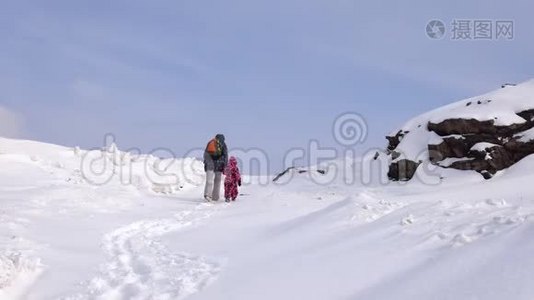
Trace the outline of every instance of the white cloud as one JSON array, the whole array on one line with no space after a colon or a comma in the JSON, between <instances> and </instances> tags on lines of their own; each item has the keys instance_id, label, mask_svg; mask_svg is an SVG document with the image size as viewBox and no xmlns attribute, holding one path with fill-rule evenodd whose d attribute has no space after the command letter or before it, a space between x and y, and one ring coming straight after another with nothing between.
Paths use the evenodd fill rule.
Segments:
<instances>
[{"instance_id":1,"label":"white cloud","mask_svg":"<svg viewBox=\"0 0 534 300\"><path fill-rule=\"evenodd\" d=\"M19 114L9 110L7 108L0 106L0 136L5 137L19 137L23 133L23 129L24 123L23 118Z\"/></svg>"}]
</instances>

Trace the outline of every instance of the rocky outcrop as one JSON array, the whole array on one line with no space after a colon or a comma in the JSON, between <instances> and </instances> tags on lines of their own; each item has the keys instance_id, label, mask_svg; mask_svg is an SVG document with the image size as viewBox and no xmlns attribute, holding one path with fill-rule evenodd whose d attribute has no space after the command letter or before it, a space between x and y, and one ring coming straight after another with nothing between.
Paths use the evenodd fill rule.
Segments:
<instances>
[{"instance_id":1,"label":"rocky outcrop","mask_svg":"<svg viewBox=\"0 0 534 300\"><path fill-rule=\"evenodd\" d=\"M449 119L437 124L429 122L428 129L441 136L458 135L452 138L446 136L440 144L432 144L428 145L430 162L440 165L440 162L447 158L471 158L470 160L466 160L454 162L446 167L464 170L474 170L480 173L484 173L486 178L500 170L505 169L514 164L526 156L534 153L534 141L519 141L521 133L534 127L533 114L533 110L527 110L516 114L525 119L525 123L513 124L506 126L495 126L493 120L488 121ZM483 146L477 148L476 144Z\"/></svg>"},{"instance_id":2,"label":"rocky outcrop","mask_svg":"<svg viewBox=\"0 0 534 300\"><path fill-rule=\"evenodd\" d=\"M416 172L417 168L421 162L415 162L411 160L407 159L401 159L390 164L388 174L388 178L399 181L406 181L412 178Z\"/></svg>"},{"instance_id":3,"label":"rocky outcrop","mask_svg":"<svg viewBox=\"0 0 534 300\"><path fill-rule=\"evenodd\" d=\"M534 109L528 109L516 114L526 121L505 126L495 124L495 120L485 120L454 118L449 118L436 123L428 122L426 128L429 134L439 135L439 142L429 142L426 146L428 150L428 158L429 162L444 168L451 168L461 170L473 170L478 172L487 179L491 178L497 171L505 169L516 163L526 156L534 153L534 140L521 139L522 133L534 127ZM389 167L388 177L392 180L408 180L412 178L420 162L404 158L398 159L402 151L396 148L406 135L407 131L399 131L396 135L387 137L388 141L388 152L392 160Z\"/></svg>"},{"instance_id":4,"label":"rocky outcrop","mask_svg":"<svg viewBox=\"0 0 534 300\"><path fill-rule=\"evenodd\" d=\"M482 95L459 101L425 113L410 120L399 129L387 137L388 143L386 152L389 165L388 176L391 180L409 180L420 172L426 179L429 171L443 179L457 172L449 172L447 169L470 170L480 173L487 180L499 171L504 170L519 162L528 155L534 154L534 79L516 85L506 84L502 88Z\"/></svg>"},{"instance_id":5,"label":"rocky outcrop","mask_svg":"<svg viewBox=\"0 0 534 300\"><path fill-rule=\"evenodd\" d=\"M435 123L429 122L427 126L428 130L432 131L441 136L445 136L457 134L461 135L468 134L492 134L496 133L496 128L493 120L481 121L474 119L460 119L455 118L451 119L447 119L439 123Z\"/></svg>"}]
</instances>

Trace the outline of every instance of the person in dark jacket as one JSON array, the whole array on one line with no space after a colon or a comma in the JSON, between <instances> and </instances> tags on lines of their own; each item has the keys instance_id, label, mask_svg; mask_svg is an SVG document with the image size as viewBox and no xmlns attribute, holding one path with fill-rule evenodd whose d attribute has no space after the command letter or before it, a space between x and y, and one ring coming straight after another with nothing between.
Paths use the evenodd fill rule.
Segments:
<instances>
[{"instance_id":1,"label":"person in dark jacket","mask_svg":"<svg viewBox=\"0 0 534 300\"><path fill-rule=\"evenodd\" d=\"M228 163L228 154L227 147L225 143L225 138L223 134L217 134L214 139L210 140L207 145L204 152L204 167L206 174L206 183L204 191L204 198L208 201L218 201L220 192L222 175Z\"/></svg>"}]
</instances>

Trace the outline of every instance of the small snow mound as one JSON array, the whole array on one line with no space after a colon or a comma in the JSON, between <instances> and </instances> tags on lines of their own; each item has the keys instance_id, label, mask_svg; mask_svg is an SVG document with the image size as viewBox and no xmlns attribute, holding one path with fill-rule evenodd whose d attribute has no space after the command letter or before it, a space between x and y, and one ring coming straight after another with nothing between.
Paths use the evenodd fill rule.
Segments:
<instances>
[{"instance_id":1,"label":"small snow mound","mask_svg":"<svg viewBox=\"0 0 534 300\"><path fill-rule=\"evenodd\" d=\"M404 226L413 224L415 221L415 219L413 215L409 215L403 218L402 219L400 223L400 224Z\"/></svg>"},{"instance_id":2,"label":"small snow mound","mask_svg":"<svg viewBox=\"0 0 534 300\"><path fill-rule=\"evenodd\" d=\"M12 253L0 253L0 290L8 288L11 286L19 284L18 281L23 281L27 276L37 272L41 270L41 264L39 259L35 258L31 258L24 255L19 252ZM0 296L2 295L1 290L0 292Z\"/></svg>"},{"instance_id":3,"label":"small snow mound","mask_svg":"<svg viewBox=\"0 0 534 300\"><path fill-rule=\"evenodd\" d=\"M493 220L496 224L503 225L510 225L515 224L521 222L521 218L519 217L513 217L501 216L497 216L493 218Z\"/></svg>"},{"instance_id":4,"label":"small snow mound","mask_svg":"<svg viewBox=\"0 0 534 300\"><path fill-rule=\"evenodd\" d=\"M485 202L489 205L496 206L506 206L507 203L506 203L505 199L497 199L489 198L488 200L487 198Z\"/></svg>"},{"instance_id":5,"label":"small snow mound","mask_svg":"<svg viewBox=\"0 0 534 300\"><path fill-rule=\"evenodd\" d=\"M111 143L106 149L106 146L103 150L109 153L115 153L119 152L119 149L115 142Z\"/></svg>"},{"instance_id":6,"label":"small snow mound","mask_svg":"<svg viewBox=\"0 0 534 300\"><path fill-rule=\"evenodd\" d=\"M462 246L466 244L470 243L473 241L472 238L463 233L458 233L460 234L455 235L453 239L452 240L453 246Z\"/></svg>"},{"instance_id":7,"label":"small snow mound","mask_svg":"<svg viewBox=\"0 0 534 300\"><path fill-rule=\"evenodd\" d=\"M152 191L156 192L157 193L167 194L171 194L179 190L180 189L179 186L170 184L162 184L154 183L152 186Z\"/></svg>"}]
</instances>

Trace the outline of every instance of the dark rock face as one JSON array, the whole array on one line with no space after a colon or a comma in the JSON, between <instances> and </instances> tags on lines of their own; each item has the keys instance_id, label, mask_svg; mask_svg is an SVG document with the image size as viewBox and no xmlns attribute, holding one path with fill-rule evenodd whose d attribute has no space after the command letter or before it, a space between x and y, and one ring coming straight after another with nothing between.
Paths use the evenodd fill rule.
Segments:
<instances>
[{"instance_id":1,"label":"dark rock face","mask_svg":"<svg viewBox=\"0 0 534 300\"><path fill-rule=\"evenodd\" d=\"M463 170L475 170L487 179L500 170L506 169L528 155L534 154L534 141L523 142L514 136L534 127L534 108L516 113L527 122L505 126L496 126L494 120L484 120L451 118L438 123L428 122L427 131L436 133L444 140L438 144L427 144L429 155L428 159L431 163L442 167ZM408 160L395 161L394 153L399 153L395 150L407 132L400 131L394 137L388 137L388 151L393 161L389 167L388 177L392 180L408 180L412 178L419 163ZM484 149L472 149L473 145L484 142L492 144ZM459 159L447 165L442 162L448 158Z\"/></svg>"},{"instance_id":2,"label":"dark rock face","mask_svg":"<svg viewBox=\"0 0 534 300\"><path fill-rule=\"evenodd\" d=\"M466 152L472 147L464 138L446 137L441 144L432 144L428 145L429 155L429 160L433 163L439 162L446 158L450 157L459 158L463 157Z\"/></svg>"},{"instance_id":3,"label":"dark rock face","mask_svg":"<svg viewBox=\"0 0 534 300\"><path fill-rule=\"evenodd\" d=\"M497 131L493 120L485 121L481 121L473 119L448 119L436 124L429 122L427 126L428 130L436 133L441 136L445 136L454 134L458 134L462 135L467 134L495 134Z\"/></svg>"},{"instance_id":4,"label":"dark rock face","mask_svg":"<svg viewBox=\"0 0 534 300\"><path fill-rule=\"evenodd\" d=\"M518 115L527 121L530 122L534 121L534 109L530 109L530 110L523 111L516 114Z\"/></svg>"},{"instance_id":5,"label":"dark rock face","mask_svg":"<svg viewBox=\"0 0 534 300\"><path fill-rule=\"evenodd\" d=\"M400 130L393 136L386 136L386 138L388 141L387 151L389 152L394 150L400 143L405 134L409 133L408 131L404 131Z\"/></svg>"},{"instance_id":6,"label":"dark rock face","mask_svg":"<svg viewBox=\"0 0 534 300\"><path fill-rule=\"evenodd\" d=\"M401 159L401 160L394 162L390 164L388 174L387 174L389 179L399 181L407 181L413 177L420 163L421 162L415 162L411 160L405 159Z\"/></svg>"}]
</instances>

